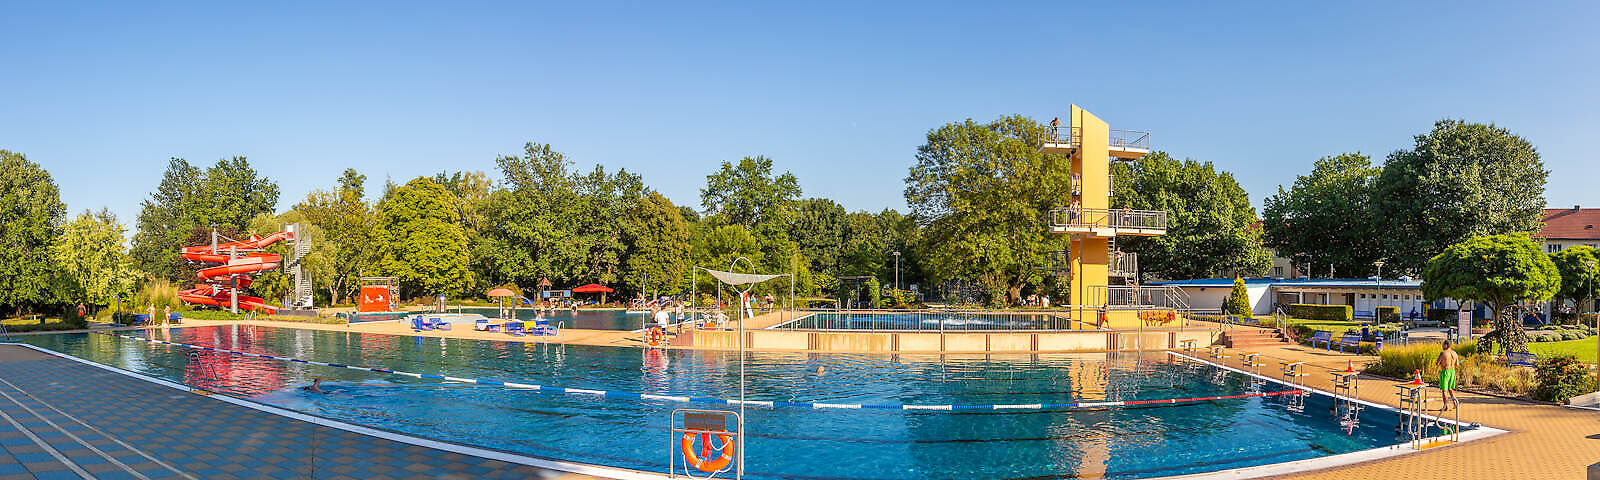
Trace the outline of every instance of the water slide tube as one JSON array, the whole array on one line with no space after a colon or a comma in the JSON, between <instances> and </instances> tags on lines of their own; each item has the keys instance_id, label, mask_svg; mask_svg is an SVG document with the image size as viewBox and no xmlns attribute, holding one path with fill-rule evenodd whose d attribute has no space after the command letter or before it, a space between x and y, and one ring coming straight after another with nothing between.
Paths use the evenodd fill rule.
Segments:
<instances>
[{"instance_id":1,"label":"water slide tube","mask_svg":"<svg viewBox=\"0 0 1600 480\"><path fill-rule=\"evenodd\" d=\"M199 270L198 277L205 283L197 284L195 288L178 292L179 299L187 303L225 307L231 306L235 294L240 308L274 314L277 307L266 304L263 298L245 295L237 290L248 288L253 279L248 275L277 268L282 262L281 255L250 251L232 255L234 251L249 250L259 250L280 241L293 240L293 233L285 231L275 233L265 237L253 235L248 239L218 244L214 247L210 245L184 247L180 254L186 259L199 262L223 264Z\"/></svg>"}]
</instances>

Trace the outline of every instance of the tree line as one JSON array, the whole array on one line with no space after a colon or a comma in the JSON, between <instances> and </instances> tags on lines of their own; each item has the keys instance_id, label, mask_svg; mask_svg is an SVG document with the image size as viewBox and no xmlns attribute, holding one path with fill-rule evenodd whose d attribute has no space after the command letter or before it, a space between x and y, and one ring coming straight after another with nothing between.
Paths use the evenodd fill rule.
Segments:
<instances>
[{"instance_id":1,"label":"tree line","mask_svg":"<svg viewBox=\"0 0 1600 480\"><path fill-rule=\"evenodd\" d=\"M1068 200L1070 162L1063 156L1039 151L1044 126L1025 116L1009 115L987 122L955 121L930 130L905 178L904 196L911 210L850 211L831 199L805 196L797 178L762 155L723 162L707 176L697 206L675 205L634 172L595 165L585 171L551 145L528 142L519 152L495 157L495 172L451 171L385 184L369 196L366 176L353 168L279 212L279 186L253 169L245 157L229 157L202 168L177 157L169 161L161 181L143 202L130 243L124 225L107 211L82 213L69 221L49 173L19 153L3 152L0 249L0 305L14 307L83 301L98 305L128 294L147 278L192 285L198 267L176 255L181 246L208 243L213 231L233 239L298 223L314 248L302 264L313 279L318 305L347 301L365 276L398 276L404 296L474 297L497 285L532 289L544 278L558 288L598 282L627 295L689 291L693 266L724 269L737 257L746 257L762 272L794 273L801 295L847 295L856 288L840 277L867 277L866 284L893 286L897 257L901 289L915 283L933 295L955 282L978 286L991 304L1011 304L1032 293L1064 297L1069 283L1056 274L1048 252L1066 250L1068 238L1047 232L1047 214ZM1233 175L1212 164L1159 152L1113 166L1112 207L1169 211L1167 236L1118 240L1118 248L1139 254L1145 280L1266 274L1273 249L1303 264L1335 263L1335 269L1354 273L1371 260L1385 257L1405 271L1415 271L1446 246L1472 234L1536 228L1545 174L1528 142L1492 126L1444 120L1413 149L1394 153L1381 169L1357 153L1319 159L1312 173L1268 199L1261 219ZM290 285L284 271L261 274L252 289L270 300L286 297ZM700 290L714 288L702 274Z\"/></svg>"}]
</instances>

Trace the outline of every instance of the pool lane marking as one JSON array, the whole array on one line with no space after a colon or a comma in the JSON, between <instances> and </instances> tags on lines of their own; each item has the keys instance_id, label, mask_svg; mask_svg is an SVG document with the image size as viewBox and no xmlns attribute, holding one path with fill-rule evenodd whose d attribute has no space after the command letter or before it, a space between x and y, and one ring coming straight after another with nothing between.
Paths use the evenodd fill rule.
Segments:
<instances>
[{"instance_id":1,"label":"pool lane marking","mask_svg":"<svg viewBox=\"0 0 1600 480\"><path fill-rule=\"evenodd\" d=\"M772 408L841 409L933 410L942 411L971 410L1046 410L1091 409L1156 404L1182 404L1221 400L1276 396L1303 393L1300 389L1221 396L1169 399L1043 404L944 405L888 404L854 404L766 401L660 395L527 384L380 369L237 351L106 332L93 332L132 340L270 359L324 366L455 382L580 395L657 400L685 403L698 403L759 406Z\"/></svg>"}]
</instances>

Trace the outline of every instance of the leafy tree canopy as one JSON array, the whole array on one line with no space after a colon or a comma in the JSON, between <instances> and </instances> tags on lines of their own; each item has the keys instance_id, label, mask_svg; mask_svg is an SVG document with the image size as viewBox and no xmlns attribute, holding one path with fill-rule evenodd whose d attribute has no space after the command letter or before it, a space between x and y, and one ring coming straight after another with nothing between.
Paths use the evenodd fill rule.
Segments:
<instances>
[{"instance_id":1,"label":"leafy tree canopy","mask_svg":"<svg viewBox=\"0 0 1600 480\"><path fill-rule=\"evenodd\" d=\"M220 159L214 166L202 171L180 158L171 159L160 183L149 199L143 201L131 250L136 265L145 272L182 283L192 281L194 269L181 260L178 251L196 230L214 228L226 232L245 231L249 221L257 215L274 211L280 193L276 183L258 175L244 157L236 157Z\"/></svg>"},{"instance_id":2,"label":"leafy tree canopy","mask_svg":"<svg viewBox=\"0 0 1600 480\"><path fill-rule=\"evenodd\" d=\"M928 132L926 143L918 148L916 164L910 168L905 195L914 216L926 223L922 261L925 273L937 281L984 278L991 294L1014 302L1020 298L1023 287L1041 283L1045 252L1065 249L1065 240L1048 233L1044 215L1069 195L1069 165L1065 156L1041 154L1038 143L1044 128L1028 117L1013 115L982 124L969 120L944 125Z\"/></svg>"},{"instance_id":3,"label":"leafy tree canopy","mask_svg":"<svg viewBox=\"0 0 1600 480\"><path fill-rule=\"evenodd\" d=\"M1371 271L1373 262L1383 257L1382 234L1375 226L1377 215L1371 204L1373 189L1381 170L1372 165L1369 157L1358 153L1348 153L1317 159L1311 174L1297 177L1292 187L1286 191L1280 186L1276 194L1266 199L1263 214L1264 242L1280 255L1292 259L1297 265L1334 266L1335 276L1364 277Z\"/></svg>"},{"instance_id":4,"label":"leafy tree canopy","mask_svg":"<svg viewBox=\"0 0 1600 480\"><path fill-rule=\"evenodd\" d=\"M1549 255L1560 275L1560 288L1556 295L1560 301L1557 309L1573 317L1588 300L1594 298L1597 292L1597 284L1600 284L1600 251L1588 246L1581 245L1567 248ZM1571 307L1566 306L1567 301L1572 303Z\"/></svg>"},{"instance_id":5,"label":"leafy tree canopy","mask_svg":"<svg viewBox=\"0 0 1600 480\"><path fill-rule=\"evenodd\" d=\"M752 227L762 224L787 222L793 211L794 203L801 193L796 177L790 173L773 174L773 159L761 156L743 158L736 164L723 162L719 171L707 177L707 186L701 190L702 203L708 214L720 216L727 223Z\"/></svg>"},{"instance_id":6,"label":"leafy tree canopy","mask_svg":"<svg viewBox=\"0 0 1600 480\"><path fill-rule=\"evenodd\" d=\"M125 228L109 210L104 209L99 212L84 211L65 226L52 252L53 259L59 266L66 280L63 300L69 302L81 301L91 305L109 305L114 298L130 298L136 284L141 275L134 267L126 251Z\"/></svg>"},{"instance_id":7,"label":"leafy tree canopy","mask_svg":"<svg viewBox=\"0 0 1600 480\"><path fill-rule=\"evenodd\" d=\"M383 248L379 271L399 278L402 292L409 297L438 294L460 297L471 283L468 240L449 190L427 178L419 177L396 188L378 206L377 237Z\"/></svg>"},{"instance_id":8,"label":"leafy tree canopy","mask_svg":"<svg viewBox=\"0 0 1600 480\"><path fill-rule=\"evenodd\" d=\"M61 232L61 224L66 208L59 195L59 189L48 172L19 153L0 150L0 304L16 307L54 301L53 281L57 273L51 250Z\"/></svg>"},{"instance_id":9,"label":"leafy tree canopy","mask_svg":"<svg viewBox=\"0 0 1600 480\"><path fill-rule=\"evenodd\" d=\"M1417 272L1433 256L1451 245L1471 237L1512 232L1534 232L1540 227L1540 216L1546 203L1543 196L1547 175L1538 153L1531 143L1503 128L1458 120L1440 120L1430 133L1416 136L1414 148L1395 152L1389 156L1376 185L1375 207L1381 214L1372 218L1385 222L1380 236L1386 240L1386 255L1398 272Z\"/></svg>"},{"instance_id":10,"label":"leafy tree canopy","mask_svg":"<svg viewBox=\"0 0 1600 480\"><path fill-rule=\"evenodd\" d=\"M1142 276L1173 279L1231 276L1258 276L1264 274L1271 264L1271 257L1262 245L1259 231L1250 227L1258 219L1247 194L1230 173L1217 171L1210 162L1180 161L1163 152L1157 152L1133 161L1113 164L1114 182L1112 205L1117 208L1167 211L1168 217L1166 236L1118 239L1120 249L1138 253Z\"/></svg>"},{"instance_id":11,"label":"leafy tree canopy","mask_svg":"<svg viewBox=\"0 0 1600 480\"><path fill-rule=\"evenodd\" d=\"M1561 278L1556 266L1528 234L1519 233L1473 237L1450 246L1430 260L1422 274L1424 295L1431 299L1450 298L1475 301L1489 305L1495 313L1495 331L1485 338L1489 345L1497 345L1520 352L1526 342L1520 319L1515 315L1506 315L1505 309L1519 302L1549 300L1559 291Z\"/></svg>"}]
</instances>

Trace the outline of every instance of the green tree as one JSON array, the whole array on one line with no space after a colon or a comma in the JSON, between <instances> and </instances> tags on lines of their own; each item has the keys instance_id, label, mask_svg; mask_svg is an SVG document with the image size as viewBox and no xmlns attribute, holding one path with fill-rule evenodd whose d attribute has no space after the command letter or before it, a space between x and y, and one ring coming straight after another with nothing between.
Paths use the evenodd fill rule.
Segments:
<instances>
[{"instance_id":1,"label":"green tree","mask_svg":"<svg viewBox=\"0 0 1600 480\"><path fill-rule=\"evenodd\" d=\"M470 282L468 240L449 190L427 178L419 177L395 189L378 206L378 239L383 248L380 266L382 272L399 278L403 294L409 297L436 294L462 296Z\"/></svg>"},{"instance_id":2,"label":"green tree","mask_svg":"<svg viewBox=\"0 0 1600 480\"><path fill-rule=\"evenodd\" d=\"M338 303L354 294L359 285L359 279L374 269L379 259L380 249L374 248L376 215L371 205L364 200L365 176L353 169L346 169L338 179L338 186L333 190L314 190L292 209L303 215L304 220L317 227L323 235L322 241L313 241L312 249L328 260L328 278L314 277L314 284L325 293L329 303Z\"/></svg>"},{"instance_id":3,"label":"green tree","mask_svg":"<svg viewBox=\"0 0 1600 480\"><path fill-rule=\"evenodd\" d=\"M717 225L709 223L697 224L699 231L692 238L692 255L694 265L721 270L727 269L738 257L745 257L755 265L763 265L765 260L756 238L747 228L741 225ZM701 292L715 287L715 283L705 275L700 275ZM741 261L740 269L745 268Z\"/></svg>"},{"instance_id":4,"label":"green tree","mask_svg":"<svg viewBox=\"0 0 1600 480\"><path fill-rule=\"evenodd\" d=\"M689 285L688 277L690 268L691 236L690 226L682 217L678 208L662 195L652 190L640 201L637 207L628 211L623 232L630 251L627 256L627 264L623 269L622 284L648 292L659 289L667 293L672 293L686 289Z\"/></svg>"},{"instance_id":5,"label":"green tree","mask_svg":"<svg viewBox=\"0 0 1600 480\"><path fill-rule=\"evenodd\" d=\"M1049 234L1044 217L1069 194L1069 162L1063 156L1041 154L1038 143L1044 128L1027 117L1012 115L982 124L969 120L940 126L927 134L927 142L918 148L916 164L910 168L905 195L915 217L925 223L922 266L934 280L977 279L989 287L992 302L1019 300L1023 287L1041 282L1045 252L1065 249L1064 239Z\"/></svg>"},{"instance_id":6,"label":"green tree","mask_svg":"<svg viewBox=\"0 0 1600 480\"><path fill-rule=\"evenodd\" d=\"M1560 275L1560 288L1555 297L1558 301L1555 310L1570 319L1576 319L1578 312L1582 311L1582 306L1596 295L1597 285L1600 281L1600 252L1592 247L1579 245L1549 255Z\"/></svg>"},{"instance_id":7,"label":"green tree","mask_svg":"<svg viewBox=\"0 0 1600 480\"><path fill-rule=\"evenodd\" d=\"M126 251L125 228L110 211L104 209L96 213L85 211L65 225L59 238L52 248L52 256L67 280L66 302L83 301L91 305L109 305L115 297L129 298L141 275L134 267Z\"/></svg>"},{"instance_id":8,"label":"green tree","mask_svg":"<svg viewBox=\"0 0 1600 480\"><path fill-rule=\"evenodd\" d=\"M1223 307L1224 313L1230 315L1237 315L1249 317L1253 315L1253 309L1249 301L1247 289L1242 277L1236 277L1234 281L1232 290Z\"/></svg>"},{"instance_id":9,"label":"green tree","mask_svg":"<svg viewBox=\"0 0 1600 480\"><path fill-rule=\"evenodd\" d=\"M1549 300L1560 290L1561 278L1556 266L1529 235L1520 233L1473 237L1450 246L1430 260L1422 273L1424 295L1431 299L1450 298L1480 302L1490 306L1494 313L1495 330L1484 336L1484 345L1492 348L1497 345L1505 351L1525 351L1526 335L1518 315L1508 314L1507 310L1520 302Z\"/></svg>"},{"instance_id":10,"label":"green tree","mask_svg":"<svg viewBox=\"0 0 1600 480\"><path fill-rule=\"evenodd\" d=\"M58 188L50 174L39 165L28 160L20 153L0 150L0 305L14 306L19 310L28 305L54 301L53 281L58 272L50 250L61 233L61 222L65 214L65 205L61 202Z\"/></svg>"},{"instance_id":11,"label":"green tree","mask_svg":"<svg viewBox=\"0 0 1600 480\"><path fill-rule=\"evenodd\" d=\"M790 224L789 239L795 243L801 255L805 256L811 263L810 268L815 271L839 275L840 258L847 237L849 222L849 213L839 204L831 200L823 198L809 198L798 202L794 221Z\"/></svg>"},{"instance_id":12,"label":"green tree","mask_svg":"<svg viewBox=\"0 0 1600 480\"><path fill-rule=\"evenodd\" d=\"M1332 266L1346 276L1365 277L1373 262L1382 258L1383 248L1380 232L1373 228L1379 216L1372 208L1373 189L1381 169L1372 166L1369 157L1358 153L1346 153L1317 160L1311 174L1297 177L1292 187L1286 191L1280 186L1276 194L1266 199L1263 212L1264 242L1280 255L1291 259L1298 265Z\"/></svg>"},{"instance_id":13,"label":"green tree","mask_svg":"<svg viewBox=\"0 0 1600 480\"><path fill-rule=\"evenodd\" d=\"M701 190L702 203L708 214L721 216L726 222L750 227L765 223L785 223L793 212L794 203L801 191L795 176L787 172L775 175L773 171L773 160L763 156L742 158L737 165L723 161L719 172L707 176L707 186Z\"/></svg>"},{"instance_id":14,"label":"green tree","mask_svg":"<svg viewBox=\"0 0 1600 480\"><path fill-rule=\"evenodd\" d=\"M202 171L179 158L171 159L159 185L143 203L131 251L136 265L143 271L182 283L194 279L195 268L179 258L178 251L199 231L214 227L223 233L244 231L249 221L257 215L275 211L279 193L277 185L269 179L259 176L244 157L219 159L215 165Z\"/></svg>"},{"instance_id":15,"label":"green tree","mask_svg":"<svg viewBox=\"0 0 1600 480\"><path fill-rule=\"evenodd\" d=\"M622 270L630 246L625 242L626 218L639 207L641 201L648 189L644 186L642 178L623 169L609 175L602 166L596 166L589 174L573 178L573 183L579 186L579 220L573 224L579 245L582 249L582 266L578 280L612 285L621 278ZM617 286L628 292L638 284Z\"/></svg>"},{"instance_id":16,"label":"green tree","mask_svg":"<svg viewBox=\"0 0 1600 480\"><path fill-rule=\"evenodd\" d=\"M1133 161L1114 165L1113 207L1166 211L1168 216L1167 232L1164 236L1152 237L1119 238L1117 242L1122 250L1138 253L1141 274L1162 278L1194 278L1222 276L1260 276L1270 267L1271 258L1261 242L1259 230L1250 227L1258 219L1246 193L1229 172L1217 171L1210 162L1178 161L1165 152L1157 152Z\"/></svg>"},{"instance_id":17,"label":"green tree","mask_svg":"<svg viewBox=\"0 0 1600 480\"><path fill-rule=\"evenodd\" d=\"M487 228L474 244L475 271L483 272L488 282L498 284L509 282L527 286L535 285L539 278L548 278L559 284L575 281L584 267L588 249L580 240L577 227L583 220L583 200L579 195L565 155L555 151L548 145L529 142L525 145L522 155L499 156L496 161L504 178L505 188L491 193L484 207Z\"/></svg>"},{"instance_id":18,"label":"green tree","mask_svg":"<svg viewBox=\"0 0 1600 480\"><path fill-rule=\"evenodd\" d=\"M1474 236L1537 231L1545 201L1543 196L1547 175L1537 151L1531 143L1503 128L1457 120L1440 120L1429 134L1415 136L1414 148L1390 154L1377 183L1374 205L1380 214L1374 220L1384 222L1380 233L1386 242L1385 255L1398 273L1419 271L1431 257L1453 244Z\"/></svg>"}]
</instances>

